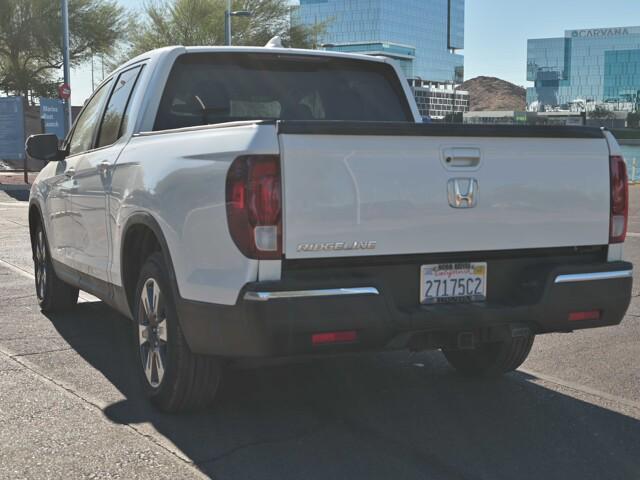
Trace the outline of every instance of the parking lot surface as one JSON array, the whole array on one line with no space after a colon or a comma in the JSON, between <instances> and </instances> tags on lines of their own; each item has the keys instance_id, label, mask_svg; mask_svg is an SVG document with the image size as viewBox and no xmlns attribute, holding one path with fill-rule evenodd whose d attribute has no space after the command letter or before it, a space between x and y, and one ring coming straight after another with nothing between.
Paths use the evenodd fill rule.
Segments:
<instances>
[{"instance_id":1,"label":"parking lot surface","mask_svg":"<svg viewBox=\"0 0 640 480\"><path fill-rule=\"evenodd\" d=\"M28 232L26 192L0 191L0 423L0 478L126 478L317 479L640 479L640 283L636 269L633 302L623 323L617 327L538 337L531 356L519 371L493 381L469 380L455 375L438 352L412 354L397 352L312 361L301 364L229 371L218 403L206 413L170 416L156 412L141 396L132 367L132 336L129 322L89 295L81 293L81 303L72 313L45 316L38 308L34 290ZM634 188L626 257L640 266L640 231L639 190Z\"/></svg>"}]
</instances>

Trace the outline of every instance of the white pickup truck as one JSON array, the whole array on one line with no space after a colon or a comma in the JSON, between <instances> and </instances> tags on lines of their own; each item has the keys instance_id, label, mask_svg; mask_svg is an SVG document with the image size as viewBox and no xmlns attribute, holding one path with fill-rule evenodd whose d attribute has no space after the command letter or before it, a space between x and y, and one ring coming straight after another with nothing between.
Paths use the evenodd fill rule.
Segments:
<instances>
[{"instance_id":1,"label":"white pickup truck","mask_svg":"<svg viewBox=\"0 0 640 480\"><path fill-rule=\"evenodd\" d=\"M441 349L452 366L466 375L495 375L516 369L527 357L535 335L619 324L628 306L632 287L632 265L622 260L628 209L626 166L613 135L597 128L422 124L408 84L396 66L386 59L337 53L275 48L169 47L138 56L109 75L88 100L62 147L52 135L33 136L26 142L29 155L48 161L31 189L29 217L38 299L45 313L75 306L79 289L90 292L132 319L137 370L152 402L167 412L201 407L213 401L224 364L239 359L307 356L393 349Z\"/></svg>"}]
</instances>

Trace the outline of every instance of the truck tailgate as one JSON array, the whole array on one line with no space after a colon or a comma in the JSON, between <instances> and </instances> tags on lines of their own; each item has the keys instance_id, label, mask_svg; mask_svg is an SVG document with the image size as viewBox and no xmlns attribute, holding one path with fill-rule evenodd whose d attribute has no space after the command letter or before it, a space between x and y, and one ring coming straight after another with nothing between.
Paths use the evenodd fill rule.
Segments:
<instances>
[{"instance_id":1,"label":"truck tailgate","mask_svg":"<svg viewBox=\"0 0 640 480\"><path fill-rule=\"evenodd\" d=\"M283 122L279 127L284 199L284 255L289 259L304 258L504 250L608 244L609 222L609 149L604 137L599 130L556 127L494 127L460 126L354 124L341 126L339 122L308 124Z\"/></svg>"}]
</instances>

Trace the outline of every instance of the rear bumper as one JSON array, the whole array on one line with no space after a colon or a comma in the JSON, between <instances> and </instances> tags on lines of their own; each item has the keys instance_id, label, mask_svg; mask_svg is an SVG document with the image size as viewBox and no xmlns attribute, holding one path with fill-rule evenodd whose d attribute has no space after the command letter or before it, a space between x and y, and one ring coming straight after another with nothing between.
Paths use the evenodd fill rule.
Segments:
<instances>
[{"instance_id":1,"label":"rear bumper","mask_svg":"<svg viewBox=\"0 0 640 480\"><path fill-rule=\"evenodd\" d=\"M460 341L460 334L464 334L466 345L470 341L475 343L531 333L567 332L579 329L616 325L621 322L630 302L632 286L632 266L628 261L551 267L545 267L532 276L537 283L531 293L518 288L511 297L502 296L496 301L489 297L486 303L439 305L399 304L389 288L383 283L362 284L363 278L353 278L350 284L328 286L326 281L309 280L293 285L288 281L247 284L236 306L223 306L179 299L177 306L183 331L190 347L196 353L235 357L269 357L369 350L402 349L456 348ZM313 346L311 340L313 332L357 331L358 341L347 344ZM569 321L570 312L600 311L600 317L595 320ZM528 282L517 278L524 285Z\"/></svg>"}]
</instances>

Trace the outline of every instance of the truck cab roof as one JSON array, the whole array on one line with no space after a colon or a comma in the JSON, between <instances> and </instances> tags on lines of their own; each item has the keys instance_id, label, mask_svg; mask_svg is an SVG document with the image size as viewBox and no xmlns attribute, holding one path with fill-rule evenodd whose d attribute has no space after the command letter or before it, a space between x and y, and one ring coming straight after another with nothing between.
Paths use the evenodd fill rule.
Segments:
<instances>
[{"instance_id":1,"label":"truck cab roof","mask_svg":"<svg viewBox=\"0 0 640 480\"><path fill-rule=\"evenodd\" d=\"M189 46L175 45L151 50L135 57L119 67L116 71L122 70L134 64L147 60L153 61L169 57L173 59L181 54L188 53L220 53L224 52L245 53L280 53L290 55L299 55L357 59L375 62L389 63L390 59L384 57L361 54L309 49L248 46Z\"/></svg>"}]
</instances>

